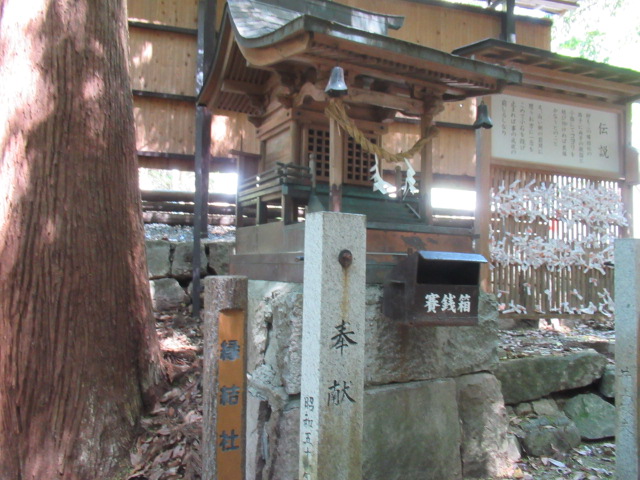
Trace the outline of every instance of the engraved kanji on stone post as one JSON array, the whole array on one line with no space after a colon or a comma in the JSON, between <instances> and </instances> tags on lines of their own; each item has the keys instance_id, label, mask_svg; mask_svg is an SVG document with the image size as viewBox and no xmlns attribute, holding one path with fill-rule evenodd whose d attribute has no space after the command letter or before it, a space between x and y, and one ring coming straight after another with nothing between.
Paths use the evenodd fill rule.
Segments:
<instances>
[{"instance_id":1,"label":"engraved kanji on stone post","mask_svg":"<svg viewBox=\"0 0 640 480\"><path fill-rule=\"evenodd\" d=\"M362 428L363 424L365 309L366 228L364 216L329 212L317 212L309 215L305 223L305 248L300 431L299 480L349 480L362 478Z\"/></svg>"},{"instance_id":2,"label":"engraved kanji on stone post","mask_svg":"<svg viewBox=\"0 0 640 480\"><path fill-rule=\"evenodd\" d=\"M205 278L204 364L203 381L203 463L202 476L203 480L244 480L245 456L246 354L246 334L247 278L235 276L217 276Z\"/></svg>"}]
</instances>

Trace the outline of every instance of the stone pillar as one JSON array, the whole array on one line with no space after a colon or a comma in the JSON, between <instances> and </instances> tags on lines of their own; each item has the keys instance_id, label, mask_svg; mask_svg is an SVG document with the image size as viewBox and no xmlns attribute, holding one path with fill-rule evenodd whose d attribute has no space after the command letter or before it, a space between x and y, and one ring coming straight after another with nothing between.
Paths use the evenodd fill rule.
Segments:
<instances>
[{"instance_id":1,"label":"stone pillar","mask_svg":"<svg viewBox=\"0 0 640 480\"><path fill-rule=\"evenodd\" d=\"M638 389L640 384L638 367L639 358L640 295L640 240L632 239L620 239L615 241L615 297L616 319L615 325L616 393L617 418L616 427L616 475L618 479L623 480L640 478L639 446Z\"/></svg>"},{"instance_id":2,"label":"stone pillar","mask_svg":"<svg viewBox=\"0 0 640 480\"><path fill-rule=\"evenodd\" d=\"M364 386L366 216L327 212L310 213L305 223L304 279L300 429L299 480L353 480L362 478L362 445Z\"/></svg>"},{"instance_id":3,"label":"stone pillar","mask_svg":"<svg viewBox=\"0 0 640 480\"><path fill-rule=\"evenodd\" d=\"M212 276L204 278L205 294L203 391L202 480L209 480L244 480L246 428L245 416L246 404L246 342L247 278L238 276Z\"/></svg>"}]
</instances>

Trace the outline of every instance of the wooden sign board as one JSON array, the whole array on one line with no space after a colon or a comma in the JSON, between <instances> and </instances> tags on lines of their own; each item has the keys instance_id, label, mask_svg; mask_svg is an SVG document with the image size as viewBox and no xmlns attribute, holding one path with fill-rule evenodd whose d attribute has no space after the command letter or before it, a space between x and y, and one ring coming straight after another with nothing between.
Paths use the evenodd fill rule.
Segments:
<instances>
[{"instance_id":1,"label":"wooden sign board","mask_svg":"<svg viewBox=\"0 0 640 480\"><path fill-rule=\"evenodd\" d=\"M217 438L216 453L218 478L228 480L243 480L243 469L245 450L245 428L244 421L246 394L246 339L244 310L222 310L219 315L219 364L219 377L217 397Z\"/></svg>"},{"instance_id":2,"label":"wooden sign board","mask_svg":"<svg viewBox=\"0 0 640 480\"><path fill-rule=\"evenodd\" d=\"M492 157L553 167L577 168L592 171L618 175L622 174L622 157L620 147L620 119L618 113L565 104L509 95L494 95L491 101L491 117L494 123L491 133Z\"/></svg>"},{"instance_id":3,"label":"wooden sign board","mask_svg":"<svg viewBox=\"0 0 640 480\"><path fill-rule=\"evenodd\" d=\"M417 285L415 291L414 303L409 309L407 321L423 324L451 326L472 325L478 325L478 319L479 287L462 285Z\"/></svg>"}]
</instances>

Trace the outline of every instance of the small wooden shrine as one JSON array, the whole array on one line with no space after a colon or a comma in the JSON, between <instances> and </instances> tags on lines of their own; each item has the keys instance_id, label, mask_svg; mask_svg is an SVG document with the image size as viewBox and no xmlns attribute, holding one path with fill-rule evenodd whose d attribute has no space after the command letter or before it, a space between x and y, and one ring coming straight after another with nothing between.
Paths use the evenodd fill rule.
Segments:
<instances>
[{"instance_id":1,"label":"small wooden shrine","mask_svg":"<svg viewBox=\"0 0 640 480\"><path fill-rule=\"evenodd\" d=\"M303 221L305 211L328 210L367 215L368 281L380 281L392 264L409 250L473 251L474 228L467 222L439 223L433 220L428 193L431 182L431 140L435 133L434 116L441 111L443 103L500 92L507 84L519 84L522 75L515 70L462 57L390 37L387 31L402 27L403 17L377 14L331 2L282 0L229 0L223 14L214 62L200 97L211 110L247 113L261 143L260 155L238 153L240 174L237 207L237 253L232 266L233 272L259 279L302 281ZM389 123L398 116L420 119L422 139L408 153L386 152L379 145ZM337 100L325 91L335 66L341 67L348 92ZM396 178L383 179L381 164L383 160L396 163ZM417 152L420 164L414 169L409 161ZM396 198L383 195L395 186Z\"/></svg>"}]
</instances>

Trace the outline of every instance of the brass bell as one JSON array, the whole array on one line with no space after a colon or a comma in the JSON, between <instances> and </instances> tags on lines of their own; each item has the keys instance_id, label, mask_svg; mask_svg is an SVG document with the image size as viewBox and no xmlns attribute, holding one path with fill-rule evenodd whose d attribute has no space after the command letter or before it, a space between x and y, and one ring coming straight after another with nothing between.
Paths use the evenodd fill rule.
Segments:
<instances>
[{"instance_id":1,"label":"brass bell","mask_svg":"<svg viewBox=\"0 0 640 480\"><path fill-rule=\"evenodd\" d=\"M331 72L329 81L325 89L325 93L331 97L338 97L346 95L348 92L348 88L344 80L344 70L338 66L333 67Z\"/></svg>"},{"instance_id":2,"label":"brass bell","mask_svg":"<svg viewBox=\"0 0 640 480\"><path fill-rule=\"evenodd\" d=\"M489 129L493 127L493 123L489 115L488 107L483 99L477 109L477 116L472 128L477 129L482 128Z\"/></svg>"}]
</instances>

